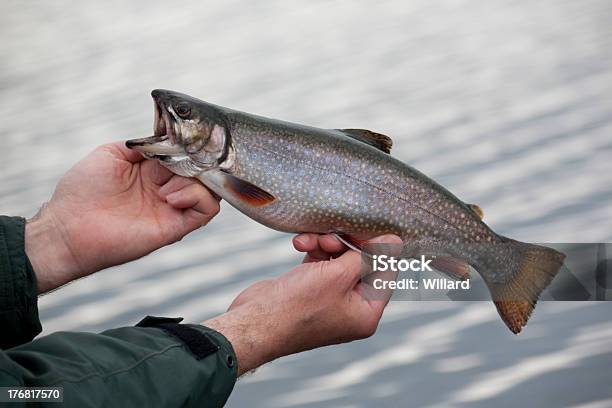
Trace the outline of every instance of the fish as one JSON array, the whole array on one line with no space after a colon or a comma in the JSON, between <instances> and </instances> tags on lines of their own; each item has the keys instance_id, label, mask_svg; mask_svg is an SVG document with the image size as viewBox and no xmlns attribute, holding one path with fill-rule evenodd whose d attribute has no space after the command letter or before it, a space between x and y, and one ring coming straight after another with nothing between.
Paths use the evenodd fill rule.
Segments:
<instances>
[{"instance_id":1,"label":"fish","mask_svg":"<svg viewBox=\"0 0 612 408\"><path fill-rule=\"evenodd\" d=\"M565 254L548 247L517 241L495 233L483 220L483 212L478 205L466 203L435 181L391 155L392 141L388 136L365 129L325 129L268 118L219 106L175 91L156 89L151 92L154 103L154 136L128 140L126 146L139 152L147 159L156 160L175 174L196 179L248 217L272 229L293 233L333 233L350 246L359 249L365 240L383 234L396 234L404 241L402 256L432 255L435 269L457 280L469 279L471 267L482 277L502 320L513 333L518 334L526 324L542 291L548 286L563 265Z\"/></svg>"}]
</instances>

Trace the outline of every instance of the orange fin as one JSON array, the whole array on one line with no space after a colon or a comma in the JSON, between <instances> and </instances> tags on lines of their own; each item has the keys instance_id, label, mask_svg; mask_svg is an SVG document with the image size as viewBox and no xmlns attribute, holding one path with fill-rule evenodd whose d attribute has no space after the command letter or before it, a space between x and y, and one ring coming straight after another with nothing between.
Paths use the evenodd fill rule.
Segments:
<instances>
[{"instance_id":1,"label":"orange fin","mask_svg":"<svg viewBox=\"0 0 612 408\"><path fill-rule=\"evenodd\" d=\"M225 188L230 191L242 201L252 206L257 207L263 206L274 202L276 198L266 191L247 181L234 176L228 173L223 173Z\"/></svg>"},{"instance_id":2,"label":"orange fin","mask_svg":"<svg viewBox=\"0 0 612 408\"><path fill-rule=\"evenodd\" d=\"M441 256L437 256L431 261L430 265L437 270L445 274L451 278L461 280L466 280L470 278L469 269L470 269L469 264L461 260L454 258Z\"/></svg>"},{"instance_id":3,"label":"orange fin","mask_svg":"<svg viewBox=\"0 0 612 408\"><path fill-rule=\"evenodd\" d=\"M513 333L518 334L526 324L535 306L540 293L545 289L555 276L563 264L565 255L551 248L509 240L520 252L522 258L518 269L506 283L488 283L493 300L502 320Z\"/></svg>"},{"instance_id":4,"label":"orange fin","mask_svg":"<svg viewBox=\"0 0 612 408\"><path fill-rule=\"evenodd\" d=\"M372 146L384 152L390 154L393 142L388 136L363 129L335 129L342 132L348 136L352 138Z\"/></svg>"}]
</instances>

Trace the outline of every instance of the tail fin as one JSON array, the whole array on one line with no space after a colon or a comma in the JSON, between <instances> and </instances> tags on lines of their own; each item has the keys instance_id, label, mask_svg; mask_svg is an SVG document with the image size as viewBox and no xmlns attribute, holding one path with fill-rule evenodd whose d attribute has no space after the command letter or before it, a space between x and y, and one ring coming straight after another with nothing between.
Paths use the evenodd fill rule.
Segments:
<instances>
[{"instance_id":1,"label":"tail fin","mask_svg":"<svg viewBox=\"0 0 612 408\"><path fill-rule=\"evenodd\" d=\"M526 324L535 306L539 296L552 280L560 269L566 256L552 248L515 241L507 238L503 238L511 248L517 262L511 262L507 265L515 265L514 270L508 272L509 280L504 283L487 283L498 312L504 322L513 333L518 334Z\"/></svg>"}]
</instances>

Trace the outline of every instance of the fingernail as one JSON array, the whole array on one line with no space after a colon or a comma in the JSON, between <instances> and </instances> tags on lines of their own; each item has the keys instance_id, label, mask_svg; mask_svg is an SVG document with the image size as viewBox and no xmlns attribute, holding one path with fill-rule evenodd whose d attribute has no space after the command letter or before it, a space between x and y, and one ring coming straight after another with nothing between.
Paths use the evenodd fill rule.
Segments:
<instances>
[{"instance_id":1,"label":"fingernail","mask_svg":"<svg viewBox=\"0 0 612 408\"><path fill-rule=\"evenodd\" d=\"M295 237L295 241L300 244L306 246L308 242L308 238L304 236L300 235L299 235Z\"/></svg>"}]
</instances>

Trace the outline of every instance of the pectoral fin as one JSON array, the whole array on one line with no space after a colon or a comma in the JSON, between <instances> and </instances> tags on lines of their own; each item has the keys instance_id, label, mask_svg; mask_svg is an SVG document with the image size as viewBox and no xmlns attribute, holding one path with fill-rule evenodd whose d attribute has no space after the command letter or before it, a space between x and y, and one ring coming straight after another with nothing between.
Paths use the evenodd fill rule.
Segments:
<instances>
[{"instance_id":1,"label":"pectoral fin","mask_svg":"<svg viewBox=\"0 0 612 408\"><path fill-rule=\"evenodd\" d=\"M372 146L386 153L390 153L393 144L392 139L385 135L373 132L368 130L362 129L335 129L354 139Z\"/></svg>"},{"instance_id":2,"label":"pectoral fin","mask_svg":"<svg viewBox=\"0 0 612 408\"><path fill-rule=\"evenodd\" d=\"M256 207L267 205L275 201L276 198L271 194L257 186L247 181L228 173L222 172L223 184L226 189L246 204Z\"/></svg>"}]
</instances>

